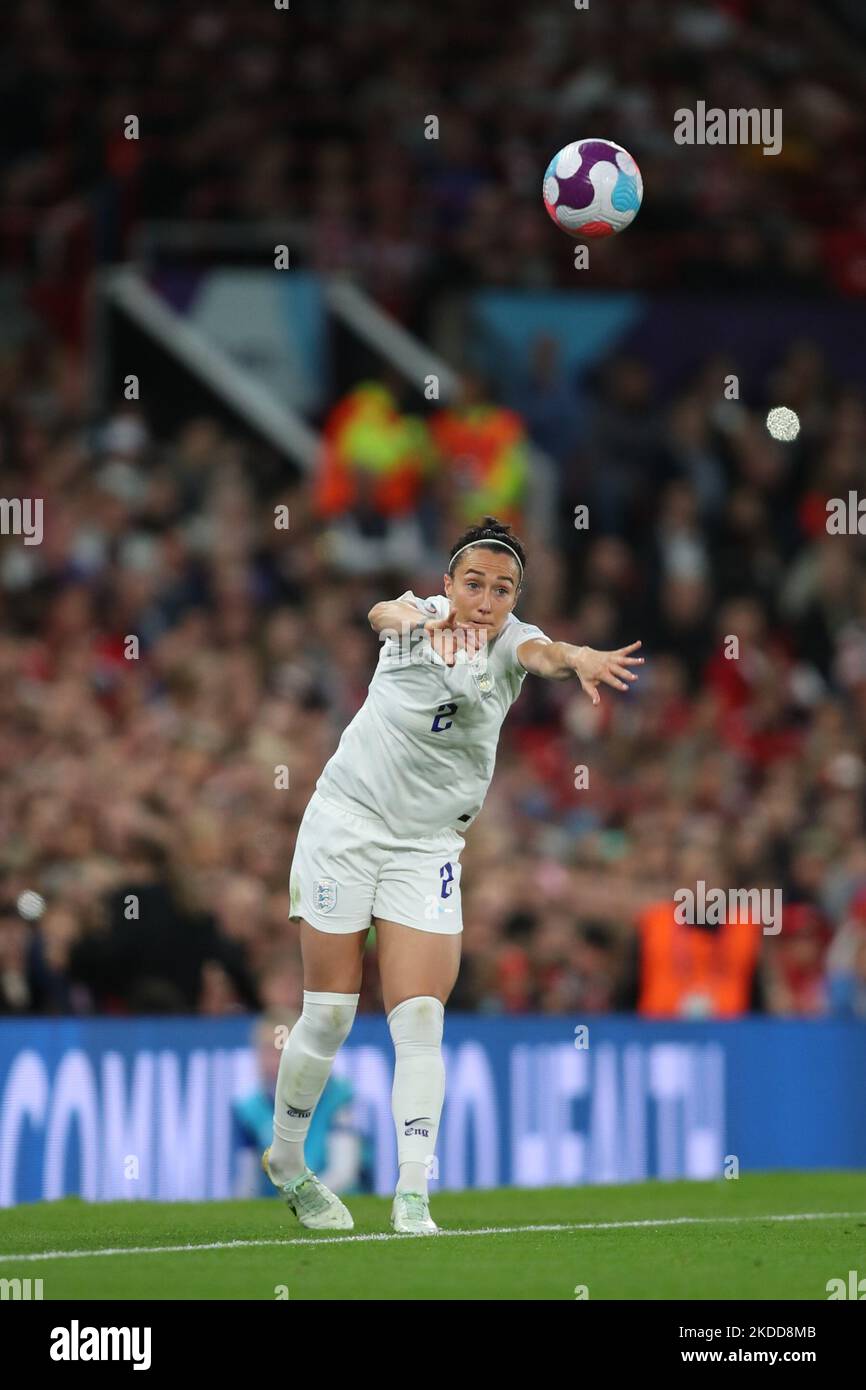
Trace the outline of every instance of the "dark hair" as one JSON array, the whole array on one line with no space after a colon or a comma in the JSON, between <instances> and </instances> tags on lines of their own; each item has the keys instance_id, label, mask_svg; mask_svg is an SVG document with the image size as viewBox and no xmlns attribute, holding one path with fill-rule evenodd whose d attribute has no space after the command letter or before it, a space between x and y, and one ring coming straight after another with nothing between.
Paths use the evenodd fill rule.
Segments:
<instances>
[{"instance_id":1,"label":"dark hair","mask_svg":"<svg viewBox=\"0 0 866 1390\"><path fill-rule=\"evenodd\" d=\"M526 568L526 558L523 545L517 536L512 534L510 524L501 522L497 518L487 515L481 524L470 528L452 545L449 557L448 572L452 575L454 558L458 551L471 544L490 548L507 546L520 558L521 572L518 582L518 587L522 584Z\"/></svg>"}]
</instances>

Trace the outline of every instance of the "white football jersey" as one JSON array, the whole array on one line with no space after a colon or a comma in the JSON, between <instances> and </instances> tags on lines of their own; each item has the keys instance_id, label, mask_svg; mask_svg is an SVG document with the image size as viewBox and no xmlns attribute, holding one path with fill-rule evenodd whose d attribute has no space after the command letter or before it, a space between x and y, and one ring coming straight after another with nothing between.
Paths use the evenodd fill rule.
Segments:
<instances>
[{"instance_id":1,"label":"white football jersey","mask_svg":"<svg viewBox=\"0 0 866 1390\"><path fill-rule=\"evenodd\" d=\"M493 775L499 731L508 710L520 692L526 672L517 659L516 647L532 638L551 641L538 626L518 620L512 612L498 635L470 660L461 649L450 667L433 649L426 633L385 635L366 700L347 728L318 780L317 791L356 814L378 815L395 836L428 836L450 829L463 832L479 813ZM451 604L445 595L419 599L411 590L399 596L428 617L447 617Z\"/></svg>"}]
</instances>

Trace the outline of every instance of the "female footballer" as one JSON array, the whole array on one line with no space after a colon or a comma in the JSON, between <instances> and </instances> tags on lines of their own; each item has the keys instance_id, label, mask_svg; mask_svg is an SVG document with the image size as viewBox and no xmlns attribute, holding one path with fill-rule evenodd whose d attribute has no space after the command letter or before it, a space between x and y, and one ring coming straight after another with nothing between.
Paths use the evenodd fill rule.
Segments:
<instances>
[{"instance_id":1,"label":"female footballer","mask_svg":"<svg viewBox=\"0 0 866 1390\"><path fill-rule=\"evenodd\" d=\"M304 1164L304 1139L340 1046L351 1030L359 998L363 953L370 924L375 925L383 999L396 1056L392 1100L400 1172L390 1220L394 1231L425 1235L438 1229L429 1214L427 1184L446 1089L442 1045L444 1008L458 975L461 936L460 857L466 831L480 812L493 773L499 730L528 673L552 679L576 678L596 705L601 682L623 692L638 677L629 668L644 661L632 655L640 642L609 653L556 641L514 615L527 564L523 546L508 526L489 516L458 539L451 550L443 595L420 599L410 589L396 600L375 604L368 618L383 644L367 696L319 778L300 825L290 875L290 919L299 920L304 976L303 1009L282 1050L276 1090L272 1145L263 1154L263 1166L304 1227L347 1230L354 1225L347 1207Z\"/></svg>"}]
</instances>

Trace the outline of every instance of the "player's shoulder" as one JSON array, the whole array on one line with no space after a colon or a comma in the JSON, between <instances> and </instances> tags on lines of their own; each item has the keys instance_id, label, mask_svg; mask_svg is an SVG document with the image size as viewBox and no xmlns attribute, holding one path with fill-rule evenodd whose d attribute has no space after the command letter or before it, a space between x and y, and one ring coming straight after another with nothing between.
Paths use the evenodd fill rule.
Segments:
<instances>
[{"instance_id":1,"label":"player's shoulder","mask_svg":"<svg viewBox=\"0 0 866 1390\"><path fill-rule=\"evenodd\" d=\"M514 613L510 613L503 626L496 643L499 652L500 662L520 676L525 675L525 669L517 656L518 649L524 642L537 639L547 644L553 640L537 625L517 617Z\"/></svg>"},{"instance_id":2,"label":"player's shoulder","mask_svg":"<svg viewBox=\"0 0 866 1390\"><path fill-rule=\"evenodd\" d=\"M503 634L508 636L513 642L517 643L535 638L548 642L553 640L537 625L519 617L512 612L508 616L502 630Z\"/></svg>"}]
</instances>

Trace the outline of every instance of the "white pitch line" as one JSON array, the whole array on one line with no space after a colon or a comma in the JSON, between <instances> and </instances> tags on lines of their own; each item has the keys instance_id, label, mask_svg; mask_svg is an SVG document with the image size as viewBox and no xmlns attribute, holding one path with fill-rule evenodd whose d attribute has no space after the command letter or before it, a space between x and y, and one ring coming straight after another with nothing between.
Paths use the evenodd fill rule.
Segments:
<instances>
[{"instance_id":1,"label":"white pitch line","mask_svg":"<svg viewBox=\"0 0 866 1390\"><path fill-rule=\"evenodd\" d=\"M491 1235L577 1231L597 1231L644 1228L662 1228L680 1225L700 1225L770 1221L774 1222L866 1218L866 1211L852 1212L826 1212L735 1216L683 1217L609 1222L523 1225L519 1226L439 1230L438 1237L471 1237ZM7 1255L0 1253L0 1264L48 1260L90 1258L123 1255L142 1255L272 1247L330 1245L348 1243L363 1243L402 1240L408 1237L395 1233L368 1233L364 1234L288 1238L284 1240L243 1240L186 1245L146 1247L122 1247L93 1250L65 1250Z\"/></svg>"}]
</instances>

